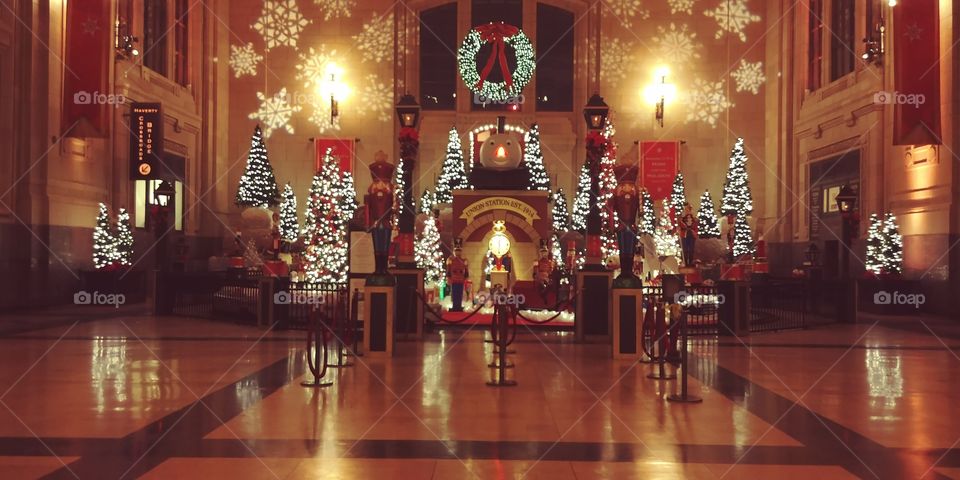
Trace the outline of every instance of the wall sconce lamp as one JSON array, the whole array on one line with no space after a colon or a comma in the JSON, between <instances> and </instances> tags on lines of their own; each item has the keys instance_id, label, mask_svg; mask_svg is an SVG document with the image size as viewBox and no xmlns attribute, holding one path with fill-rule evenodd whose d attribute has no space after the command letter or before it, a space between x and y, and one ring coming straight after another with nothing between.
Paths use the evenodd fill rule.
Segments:
<instances>
[{"instance_id":1,"label":"wall sconce lamp","mask_svg":"<svg viewBox=\"0 0 960 480\"><path fill-rule=\"evenodd\" d=\"M116 22L115 30L115 44L116 56L117 60L126 59L139 56L140 53L136 46L139 41L138 37L131 35L126 21L119 17Z\"/></svg>"},{"instance_id":2,"label":"wall sconce lamp","mask_svg":"<svg viewBox=\"0 0 960 480\"><path fill-rule=\"evenodd\" d=\"M654 82L645 89L644 95L648 103L655 104L655 120L662 129L664 125L665 109L666 102L672 101L676 94L676 89L675 85L668 83L667 78L670 70L666 67L660 67L655 71L654 78Z\"/></svg>"},{"instance_id":3,"label":"wall sconce lamp","mask_svg":"<svg viewBox=\"0 0 960 480\"><path fill-rule=\"evenodd\" d=\"M332 126L339 115L339 103L345 99L349 92L349 87L342 81L343 73L343 69L333 62L329 62L326 67L323 79L317 83L321 97L329 97L330 101L330 120Z\"/></svg>"},{"instance_id":4,"label":"wall sconce lamp","mask_svg":"<svg viewBox=\"0 0 960 480\"><path fill-rule=\"evenodd\" d=\"M873 31L867 38L864 38L865 50L861 57L868 64L882 65L883 56L885 52L884 48L885 38L885 27L882 15ZM891 0L891 6L896 5L896 0Z\"/></svg>"}]
</instances>

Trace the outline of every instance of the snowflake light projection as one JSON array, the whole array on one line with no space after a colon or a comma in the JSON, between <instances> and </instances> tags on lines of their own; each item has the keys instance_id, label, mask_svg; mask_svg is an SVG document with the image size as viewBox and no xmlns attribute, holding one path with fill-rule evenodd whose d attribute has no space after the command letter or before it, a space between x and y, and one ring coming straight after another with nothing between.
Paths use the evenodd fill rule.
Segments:
<instances>
[{"instance_id":1,"label":"snowflake light projection","mask_svg":"<svg viewBox=\"0 0 960 480\"><path fill-rule=\"evenodd\" d=\"M668 29L662 26L658 26L658 34L654 41L655 49L660 56L662 60L667 61L678 68L682 68L695 59L699 59L700 55L699 51L703 49L703 45L696 41L696 32L690 32L686 24L680 24L678 28L674 23L671 23Z\"/></svg>"},{"instance_id":2,"label":"snowflake light projection","mask_svg":"<svg viewBox=\"0 0 960 480\"><path fill-rule=\"evenodd\" d=\"M245 75L256 76L258 65L264 58L256 52L252 43L244 45L231 45L231 51L229 63L234 70L235 78L239 78Z\"/></svg>"},{"instance_id":3,"label":"snowflake light projection","mask_svg":"<svg viewBox=\"0 0 960 480\"><path fill-rule=\"evenodd\" d=\"M762 67L762 62L748 62L742 59L737 69L730 75L736 80L736 92L748 91L754 94L758 93L760 87L766 79Z\"/></svg>"},{"instance_id":4,"label":"snowflake light projection","mask_svg":"<svg viewBox=\"0 0 960 480\"><path fill-rule=\"evenodd\" d=\"M691 14L692 16L693 10L693 6L696 0L666 0L669 6L672 14L682 13Z\"/></svg>"},{"instance_id":5,"label":"snowflake light projection","mask_svg":"<svg viewBox=\"0 0 960 480\"><path fill-rule=\"evenodd\" d=\"M263 37L266 51L281 46L288 46L296 48L300 34L310 22L300 12L294 0L264 0L261 15L251 27Z\"/></svg>"},{"instance_id":6,"label":"snowflake light projection","mask_svg":"<svg viewBox=\"0 0 960 480\"><path fill-rule=\"evenodd\" d=\"M629 28L633 26L633 21L634 17L644 20L650 18L650 11L644 8L643 4L643 0L605 0L604 3L619 20L624 27Z\"/></svg>"},{"instance_id":7,"label":"snowflake light projection","mask_svg":"<svg viewBox=\"0 0 960 480\"><path fill-rule=\"evenodd\" d=\"M269 138L275 129L283 129L292 135L294 132L294 128L289 122L294 113L300 112L301 108L299 105L291 105L288 97L286 88L284 87L275 95L269 98L262 92L257 92L258 99L261 103L257 112L249 114L248 118L258 120L264 125L263 134L265 138Z\"/></svg>"},{"instance_id":8,"label":"snowflake light projection","mask_svg":"<svg viewBox=\"0 0 960 480\"><path fill-rule=\"evenodd\" d=\"M352 13L351 10L356 7L354 0L314 0L314 3L319 6L324 12L324 20L328 21L332 19L344 17L350 18Z\"/></svg>"},{"instance_id":9,"label":"snowflake light projection","mask_svg":"<svg viewBox=\"0 0 960 480\"><path fill-rule=\"evenodd\" d=\"M605 37L602 39L601 52L601 76L604 81L614 84L626 77L628 72L628 68L634 65L633 57L635 49L633 44L627 41L623 41L619 38L609 38Z\"/></svg>"},{"instance_id":10,"label":"snowflake light projection","mask_svg":"<svg viewBox=\"0 0 960 480\"><path fill-rule=\"evenodd\" d=\"M701 121L715 128L720 115L733 105L727 98L724 89L724 81L719 81L713 82L700 79L695 79L687 105L687 114L686 121Z\"/></svg>"},{"instance_id":11,"label":"snowflake light projection","mask_svg":"<svg viewBox=\"0 0 960 480\"><path fill-rule=\"evenodd\" d=\"M328 64L338 56L336 50L327 51L326 46L322 45L317 49L310 47L306 53L299 53L299 62L296 66L296 79L302 80L305 88L309 89L317 85L314 83L319 79L323 78L328 72Z\"/></svg>"},{"instance_id":12,"label":"snowflake light projection","mask_svg":"<svg viewBox=\"0 0 960 480\"><path fill-rule=\"evenodd\" d=\"M726 32L737 35L740 40L746 42L745 28L751 23L760 21L760 16L751 13L748 9L746 4L746 0L721 0L720 4L716 9L704 11L704 15L715 19L718 25L718 29L714 38L720 39Z\"/></svg>"},{"instance_id":13,"label":"snowflake light projection","mask_svg":"<svg viewBox=\"0 0 960 480\"><path fill-rule=\"evenodd\" d=\"M374 74L369 74L365 79L364 86L360 89L356 107L357 114L368 115L382 122L389 122L392 118L393 106L392 99L393 95L390 87L380 80L378 76Z\"/></svg>"},{"instance_id":14,"label":"snowflake light projection","mask_svg":"<svg viewBox=\"0 0 960 480\"><path fill-rule=\"evenodd\" d=\"M393 12L385 15L375 14L373 18L362 26L362 31L358 34L352 37L356 45L358 50L360 50L363 61L380 62L390 59L393 52Z\"/></svg>"}]
</instances>

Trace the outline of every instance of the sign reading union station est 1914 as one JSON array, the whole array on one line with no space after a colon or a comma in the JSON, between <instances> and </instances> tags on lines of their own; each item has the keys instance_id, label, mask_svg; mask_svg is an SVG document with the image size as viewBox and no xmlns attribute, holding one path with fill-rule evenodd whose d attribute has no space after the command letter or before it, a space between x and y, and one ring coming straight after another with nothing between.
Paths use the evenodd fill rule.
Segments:
<instances>
[{"instance_id":1,"label":"sign reading union station est 1914","mask_svg":"<svg viewBox=\"0 0 960 480\"><path fill-rule=\"evenodd\" d=\"M487 212L495 210L506 210L517 214L523 217L527 223L532 225L534 221L541 218L535 208L523 201L513 198L501 196L494 196L481 199L471 204L464 208L460 216L461 219L465 219L468 224L472 223L475 218Z\"/></svg>"}]
</instances>

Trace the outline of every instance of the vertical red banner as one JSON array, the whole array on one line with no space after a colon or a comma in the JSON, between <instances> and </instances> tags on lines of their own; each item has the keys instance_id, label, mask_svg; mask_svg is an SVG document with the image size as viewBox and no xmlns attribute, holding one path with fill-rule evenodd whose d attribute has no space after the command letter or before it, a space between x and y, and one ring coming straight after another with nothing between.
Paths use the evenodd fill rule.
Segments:
<instances>
[{"instance_id":1,"label":"vertical red banner","mask_svg":"<svg viewBox=\"0 0 960 480\"><path fill-rule=\"evenodd\" d=\"M323 139L319 138L315 140L316 150L315 167L318 172L321 168L323 158L327 149L331 149L332 155L339 159L341 171L348 172L353 172L354 140L342 139Z\"/></svg>"},{"instance_id":2,"label":"vertical red banner","mask_svg":"<svg viewBox=\"0 0 960 480\"><path fill-rule=\"evenodd\" d=\"M66 32L63 77L62 118L61 129L70 136L106 136L108 124L108 108L117 103L116 97L108 89L109 58L113 51L111 44L113 27L110 21L109 0L68 1L66 13ZM73 126L72 132L65 132Z\"/></svg>"},{"instance_id":3,"label":"vertical red banner","mask_svg":"<svg viewBox=\"0 0 960 480\"><path fill-rule=\"evenodd\" d=\"M652 199L656 202L668 197L672 189L673 182L679 167L679 143L675 141L645 141L640 143L641 166L641 186L647 189Z\"/></svg>"},{"instance_id":4,"label":"vertical red banner","mask_svg":"<svg viewBox=\"0 0 960 480\"><path fill-rule=\"evenodd\" d=\"M899 3L894 11L895 92L884 92L876 95L875 100L894 104L894 145L941 144L940 97L939 0L910 0Z\"/></svg>"}]
</instances>

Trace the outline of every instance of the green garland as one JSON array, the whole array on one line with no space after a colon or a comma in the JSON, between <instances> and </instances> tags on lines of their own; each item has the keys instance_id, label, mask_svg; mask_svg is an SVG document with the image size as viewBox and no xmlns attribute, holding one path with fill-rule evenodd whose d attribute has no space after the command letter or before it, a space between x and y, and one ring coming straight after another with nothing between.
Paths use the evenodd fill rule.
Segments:
<instances>
[{"instance_id":1,"label":"green garland","mask_svg":"<svg viewBox=\"0 0 960 480\"><path fill-rule=\"evenodd\" d=\"M477 65L476 56L484 42L478 30L474 29L467 34L458 51L458 66L461 77L469 89L476 94L494 102L504 102L513 97L518 96L531 79L536 66L536 59L533 46L529 38L519 29L515 35L504 38L504 43L514 48L517 65L511 75L512 84L510 88L506 88L506 82L496 82L484 81L479 89L475 86L480 82L481 78Z\"/></svg>"}]
</instances>

